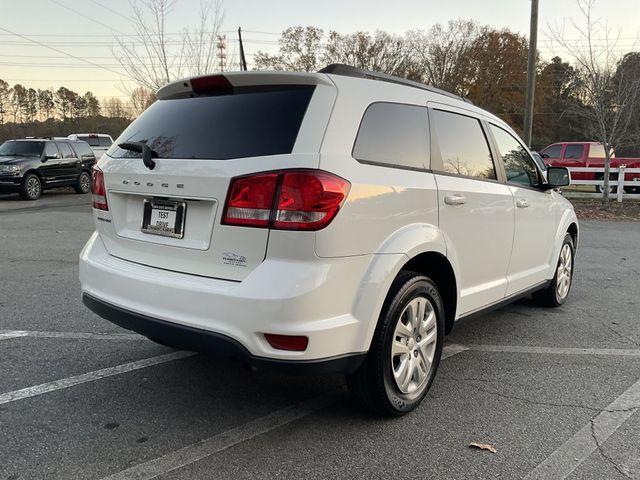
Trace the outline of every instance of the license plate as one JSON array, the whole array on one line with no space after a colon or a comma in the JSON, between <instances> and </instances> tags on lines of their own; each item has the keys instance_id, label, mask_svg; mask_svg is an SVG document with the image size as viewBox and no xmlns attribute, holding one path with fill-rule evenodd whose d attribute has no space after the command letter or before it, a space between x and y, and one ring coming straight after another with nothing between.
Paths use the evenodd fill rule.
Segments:
<instances>
[{"instance_id":1,"label":"license plate","mask_svg":"<svg viewBox=\"0 0 640 480\"><path fill-rule=\"evenodd\" d=\"M145 199L144 203L143 218L141 231L145 233L176 238L183 238L186 212L186 203L160 200L151 200Z\"/></svg>"}]
</instances>

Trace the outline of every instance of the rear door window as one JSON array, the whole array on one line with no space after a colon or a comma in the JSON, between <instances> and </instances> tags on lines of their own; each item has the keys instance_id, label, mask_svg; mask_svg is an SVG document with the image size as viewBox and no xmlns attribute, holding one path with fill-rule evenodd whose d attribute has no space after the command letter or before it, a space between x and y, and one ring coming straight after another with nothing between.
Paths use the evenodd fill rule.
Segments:
<instances>
[{"instance_id":1,"label":"rear door window","mask_svg":"<svg viewBox=\"0 0 640 480\"><path fill-rule=\"evenodd\" d=\"M381 102L369 106L364 115L357 135L352 154L354 158L362 162L420 169L429 168L429 132L427 107Z\"/></svg>"},{"instance_id":2,"label":"rear door window","mask_svg":"<svg viewBox=\"0 0 640 480\"><path fill-rule=\"evenodd\" d=\"M107 154L115 158L139 157L140 153L119 148L118 144L124 142L144 142L162 158L207 159L216 160L284 154L291 153L307 108L315 87L306 85L289 85L236 88L233 94L214 96L160 100L155 102L118 137Z\"/></svg>"},{"instance_id":3,"label":"rear door window","mask_svg":"<svg viewBox=\"0 0 640 480\"><path fill-rule=\"evenodd\" d=\"M71 158L75 157L75 155L70 146L66 143L62 142L58 142L57 144L59 149L61 153L62 158Z\"/></svg>"},{"instance_id":4,"label":"rear door window","mask_svg":"<svg viewBox=\"0 0 640 480\"><path fill-rule=\"evenodd\" d=\"M79 141L74 143L74 147L78 153L82 156L93 156L94 154L90 147L87 143L82 141Z\"/></svg>"},{"instance_id":5,"label":"rear door window","mask_svg":"<svg viewBox=\"0 0 640 480\"><path fill-rule=\"evenodd\" d=\"M477 178L494 180L497 178L495 168L488 144L479 120L475 118L451 112L439 110L434 110L432 130L435 132L440 150L444 172L451 174Z\"/></svg>"},{"instance_id":6,"label":"rear door window","mask_svg":"<svg viewBox=\"0 0 640 480\"><path fill-rule=\"evenodd\" d=\"M574 145L567 145L564 154L564 159L578 159L582 158L584 150L584 146L580 144Z\"/></svg>"}]
</instances>

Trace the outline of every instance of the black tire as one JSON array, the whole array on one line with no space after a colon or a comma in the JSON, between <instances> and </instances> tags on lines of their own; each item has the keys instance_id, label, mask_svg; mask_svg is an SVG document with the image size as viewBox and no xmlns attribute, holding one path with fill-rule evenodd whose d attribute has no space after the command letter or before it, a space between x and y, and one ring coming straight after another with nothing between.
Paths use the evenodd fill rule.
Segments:
<instances>
[{"instance_id":1,"label":"black tire","mask_svg":"<svg viewBox=\"0 0 640 480\"><path fill-rule=\"evenodd\" d=\"M564 238L556 268L555 274L550 284L543 290L534 293L533 297L536 302L543 306L550 307L557 307L565 303L570 291L574 270L575 249L571 235L567 233ZM568 275L568 283L566 291L560 290L558 279L561 272L561 264L563 261L563 252L567 245L570 253L570 265Z\"/></svg>"},{"instance_id":2,"label":"black tire","mask_svg":"<svg viewBox=\"0 0 640 480\"><path fill-rule=\"evenodd\" d=\"M630 194L635 194L640 193L640 186L625 186L624 188L624 192Z\"/></svg>"},{"instance_id":3,"label":"black tire","mask_svg":"<svg viewBox=\"0 0 640 480\"><path fill-rule=\"evenodd\" d=\"M371 345L365 361L355 373L347 377L348 386L352 394L358 402L367 409L377 414L394 417L403 415L415 409L425 397L434 379L441 357L444 338L444 308L438 289L432 280L415 272L402 271L394 281L385 300ZM394 368L400 369L400 365L394 366L395 358L392 358L392 343L398 342L402 347L405 341L397 333L396 328L404 319L408 321L407 313L409 304L421 298L429 301L424 312L433 311L436 320L427 321L424 325L432 325L424 330L425 348L429 348L432 358L429 371L422 377L414 392L405 393L400 388L394 376ZM429 363L424 361L425 356L417 343L422 337L416 335L416 329L413 329L414 341L409 345L410 338L405 336L407 353L406 360L410 366ZM435 341L426 342L427 335L432 340L435 336ZM410 381L415 378L416 373L411 373Z\"/></svg>"},{"instance_id":4,"label":"black tire","mask_svg":"<svg viewBox=\"0 0 640 480\"><path fill-rule=\"evenodd\" d=\"M30 201L35 200L41 197L42 191L42 183L40 179L36 174L29 174L25 175L20 186L19 194L22 199Z\"/></svg>"},{"instance_id":5,"label":"black tire","mask_svg":"<svg viewBox=\"0 0 640 480\"><path fill-rule=\"evenodd\" d=\"M596 192L602 194L604 189L602 185L596 185L595 188ZM617 188L616 186L612 186L610 185L609 189L609 193L612 194L616 194L617 192ZM617 174L610 174L610 181L617 181ZM601 181L605 178L603 174L599 174L595 179Z\"/></svg>"},{"instance_id":6,"label":"black tire","mask_svg":"<svg viewBox=\"0 0 640 480\"><path fill-rule=\"evenodd\" d=\"M82 171L82 173L78 177L74 186L73 187L77 194L88 194L91 190L91 177L90 173L86 171Z\"/></svg>"}]
</instances>

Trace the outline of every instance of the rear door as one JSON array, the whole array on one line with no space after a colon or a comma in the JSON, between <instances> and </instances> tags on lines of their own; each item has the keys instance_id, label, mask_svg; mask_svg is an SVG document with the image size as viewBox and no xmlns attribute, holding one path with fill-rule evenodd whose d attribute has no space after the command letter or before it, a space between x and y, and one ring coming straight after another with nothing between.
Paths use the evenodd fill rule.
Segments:
<instances>
[{"instance_id":1,"label":"rear door","mask_svg":"<svg viewBox=\"0 0 640 480\"><path fill-rule=\"evenodd\" d=\"M432 166L438 188L440 229L446 234L448 256L455 259L459 265L460 314L470 313L504 298L506 291L506 276L512 245L514 226L513 202L510 190L501 180L481 121L467 111L434 106L431 111L432 153Z\"/></svg>"},{"instance_id":2,"label":"rear door","mask_svg":"<svg viewBox=\"0 0 640 480\"><path fill-rule=\"evenodd\" d=\"M532 287L544 281L550 267L551 257L555 244L555 237L557 229L556 206L551 190L544 191L540 189L542 177L534 161L522 144L513 134L498 126L491 124L490 129L505 170L507 183L512 194L515 208L515 230L513 250L507 276L508 282L507 295L512 295Z\"/></svg>"},{"instance_id":3,"label":"rear door","mask_svg":"<svg viewBox=\"0 0 640 480\"><path fill-rule=\"evenodd\" d=\"M81 162L79 156L68 142L62 141L57 142L61 155L59 162L58 172L59 172L58 180L71 180L79 175Z\"/></svg>"},{"instance_id":4,"label":"rear door","mask_svg":"<svg viewBox=\"0 0 640 480\"><path fill-rule=\"evenodd\" d=\"M285 168L318 168L319 147L335 93L335 87L315 85L314 77L303 77L309 84L274 84L235 88L232 92L158 100L126 129L98 164L104 173L109 212L96 211L98 229L109 253L120 258L166 270L241 281L265 258L269 229L222 225L221 219L229 185L232 177ZM146 142L155 153L155 169L145 167L139 153L119 148L119 143L126 142ZM177 228L176 235L163 235L163 221ZM270 82L289 81L285 76L269 75Z\"/></svg>"}]
</instances>

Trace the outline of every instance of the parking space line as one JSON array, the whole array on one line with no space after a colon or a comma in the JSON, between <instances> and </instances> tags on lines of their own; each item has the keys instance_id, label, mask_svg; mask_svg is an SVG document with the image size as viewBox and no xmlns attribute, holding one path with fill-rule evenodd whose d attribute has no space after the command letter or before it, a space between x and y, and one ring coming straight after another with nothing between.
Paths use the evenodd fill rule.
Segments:
<instances>
[{"instance_id":1,"label":"parking space line","mask_svg":"<svg viewBox=\"0 0 640 480\"><path fill-rule=\"evenodd\" d=\"M549 347L521 346L493 345L486 345L470 344L465 346L470 350L486 352L509 353L551 354L562 355L589 355L612 356L623 356L640 357L640 349L618 349L596 348L571 348Z\"/></svg>"},{"instance_id":2,"label":"parking space line","mask_svg":"<svg viewBox=\"0 0 640 480\"><path fill-rule=\"evenodd\" d=\"M0 405L6 404L19 400L36 396L55 391L64 389L81 384L133 371L168 362L186 358L197 354L193 352L181 351L177 351L168 354L152 357L107 368L79 375L37 385L6 393L0 394Z\"/></svg>"},{"instance_id":3,"label":"parking space line","mask_svg":"<svg viewBox=\"0 0 640 480\"><path fill-rule=\"evenodd\" d=\"M334 390L334 391L309 399L295 405L282 409L206 439L152 460L134 466L103 478L102 480L150 480L206 458L214 454L293 422L334 404L345 397L342 390ZM451 357L466 350L466 347L459 345L448 345L443 348L442 360Z\"/></svg>"},{"instance_id":4,"label":"parking space line","mask_svg":"<svg viewBox=\"0 0 640 480\"><path fill-rule=\"evenodd\" d=\"M588 423L549 456L525 477L525 480L565 479L577 468L594 452L634 414L640 409L640 378Z\"/></svg>"},{"instance_id":5,"label":"parking space line","mask_svg":"<svg viewBox=\"0 0 640 480\"><path fill-rule=\"evenodd\" d=\"M4 338L16 338L23 337L46 338L79 339L104 340L147 340L147 338L141 335L136 334L116 333L96 333L74 332L33 331L13 330L0 330L0 340Z\"/></svg>"}]
</instances>

